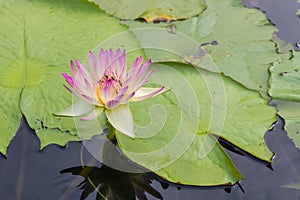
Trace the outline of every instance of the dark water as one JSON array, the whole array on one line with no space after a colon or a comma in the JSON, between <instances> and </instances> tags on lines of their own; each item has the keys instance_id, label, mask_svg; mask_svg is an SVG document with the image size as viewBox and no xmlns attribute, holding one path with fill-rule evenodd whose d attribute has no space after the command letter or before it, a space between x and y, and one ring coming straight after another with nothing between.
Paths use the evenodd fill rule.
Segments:
<instances>
[{"instance_id":1,"label":"dark water","mask_svg":"<svg viewBox=\"0 0 300 200\"><path fill-rule=\"evenodd\" d=\"M278 30L277 35L282 39L293 44L296 50L299 50L297 43L300 43L300 22L299 18L296 14L300 8L300 4L295 0L240 0L244 5L250 8L259 8L263 12L264 12L268 19L276 26Z\"/></svg>"},{"instance_id":2,"label":"dark water","mask_svg":"<svg viewBox=\"0 0 300 200\"><path fill-rule=\"evenodd\" d=\"M192 200L205 199L256 199L267 199L278 200L285 199L300 200L300 190L282 188L282 186L300 180L300 152L289 139L283 129L283 121L279 119L273 130L266 133L265 138L267 144L271 151L275 152L274 164L270 166L246 154L233 147L224 143L228 153L240 171L246 178L237 185L230 187L193 187L183 186L167 183L151 173L137 174L124 173L110 168L96 161L83 147L82 143L72 142L65 148L51 145L39 152L39 142L35 134L28 126L25 120L22 120L21 125L7 152L7 158L0 157L0 200L76 200L81 198L90 200L103 199L99 193L105 194L111 199L132 199L136 196L140 199L170 199L175 200L188 199ZM296 47L296 43L300 43L300 22L298 17L295 13L300 7L295 0L265 0L249 1L244 0L245 5L252 7L259 7L279 29L278 36L290 42ZM121 162L127 162L120 156ZM89 166L83 168L82 164ZM132 165L128 160L127 164Z\"/></svg>"},{"instance_id":3,"label":"dark water","mask_svg":"<svg viewBox=\"0 0 300 200\"><path fill-rule=\"evenodd\" d=\"M246 178L237 185L230 187L197 187L181 186L165 182L158 177L151 173L138 174L138 173L131 174L114 170L98 162L83 148L81 143L77 142L71 142L66 148L62 148L55 145L50 145L41 152L39 152L39 142L35 134L28 126L25 120L23 120L15 138L13 140L7 154L7 159L0 158L0 199L9 200L17 199L20 200L35 200L39 199L52 200L76 200L84 197L89 200L102 199L95 189L96 186L100 192L107 195L111 199L134 199L136 195L141 199L204 199L290 199L300 200L300 190L282 188L283 185L300 180L300 152L288 138L283 130L283 121L279 119L273 130L266 133L265 138L268 145L271 151L275 152L274 164L270 167L265 163L258 160L242 152L237 149L225 144L228 153L241 172ZM122 159L121 157L115 156L115 159ZM90 167L82 167L83 164Z\"/></svg>"}]
</instances>

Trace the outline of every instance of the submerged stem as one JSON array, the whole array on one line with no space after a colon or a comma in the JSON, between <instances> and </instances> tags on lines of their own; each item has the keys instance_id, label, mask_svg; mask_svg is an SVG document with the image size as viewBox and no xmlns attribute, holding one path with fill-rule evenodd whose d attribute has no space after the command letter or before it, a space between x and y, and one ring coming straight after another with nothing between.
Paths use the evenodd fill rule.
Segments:
<instances>
[{"instance_id":1,"label":"submerged stem","mask_svg":"<svg viewBox=\"0 0 300 200\"><path fill-rule=\"evenodd\" d=\"M110 141L114 141L115 140L115 136L116 130L108 121L108 132L107 136Z\"/></svg>"}]
</instances>

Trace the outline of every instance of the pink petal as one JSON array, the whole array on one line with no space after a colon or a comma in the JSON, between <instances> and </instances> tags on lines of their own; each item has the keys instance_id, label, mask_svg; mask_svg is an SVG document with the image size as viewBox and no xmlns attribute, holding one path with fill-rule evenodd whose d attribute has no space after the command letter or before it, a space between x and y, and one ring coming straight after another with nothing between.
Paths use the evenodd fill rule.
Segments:
<instances>
[{"instance_id":1,"label":"pink petal","mask_svg":"<svg viewBox=\"0 0 300 200\"><path fill-rule=\"evenodd\" d=\"M124 96L124 94L120 94L114 98L114 100L121 101L121 100Z\"/></svg>"},{"instance_id":2,"label":"pink petal","mask_svg":"<svg viewBox=\"0 0 300 200\"><path fill-rule=\"evenodd\" d=\"M138 84L133 91L135 91L139 89L141 87L148 82L148 80L153 73L154 71L154 69L152 69L143 80L139 83Z\"/></svg>"},{"instance_id":3,"label":"pink petal","mask_svg":"<svg viewBox=\"0 0 300 200\"><path fill-rule=\"evenodd\" d=\"M74 80L74 79L71 75L64 73L62 73L62 74L66 81L70 86L74 88L74 90L75 90L80 93L87 93L87 89L84 85L83 86L79 80ZM90 90L89 94L91 92Z\"/></svg>"},{"instance_id":4,"label":"pink petal","mask_svg":"<svg viewBox=\"0 0 300 200\"><path fill-rule=\"evenodd\" d=\"M107 55L106 51L105 51L102 49L101 48L98 55L97 66L97 77L99 77L103 76L103 74L107 67Z\"/></svg>"},{"instance_id":5,"label":"pink petal","mask_svg":"<svg viewBox=\"0 0 300 200\"><path fill-rule=\"evenodd\" d=\"M75 89L75 91L74 91L70 89L70 88L65 85L63 85L69 92L81 99L85 101L87 101L91 103L92 104L94 104L94 99L92 102L91 99L87 96L82 94L78 94Z\"/></svg>"},{"instance_id":6,"label":"pink petal","mask_svg":"<svg viewBox=\"0 0 300 200\"><path fill-rule=\"evenodd\" d=\"M123 86L128 86L130 82L131 84L132 80L132 77L128 77L130 78L127 78L123 84Z\"/></svg>"},{"instance_id":7,"label":"pink petal","mask_svg":"<svg viewBox=\"0 0 300 200\"><path fill-rule=\"evenodd\" d=\"M129 87L127 86L123 86L119 92L118 95L125 94L127 91Z\"/></svg>"},{"instance_id":8,"label":"pink petal","mask_svg":"<svg viewBox=\"0 0 300 200\"><path fill-rule=\"evenodd\" d=\"M130 100L131 101L135 102L144 100L160 94L169 90L169 88L165 88L163 85L161 88L147 88L143 87L139 89L136 93Z\"/></svg>"},{"instance_id":9,"label":"pink petal","mask_svg":"<svg viewBox=\"0 0 300 200\"><path fill-rule=\"evenodd\" d=\"M133 92L127 96L124 100L123 103L127 103L135 94L135 92Z\"/></svg>"},{"instance_id":10,"label":"pink petal","mask_svg":"<svg viewBox=\"0 0 300 200\"><path fill-rule=\"evenodd\" d=\"M122 73L122 70L123 72L125 67L126 69L126 62L124 62L124 60L126 61L126 55L121 53L123 52L119 49L114 53L112 53L112 57L110 58L110 62L108 64L110 71L110 73L112 73L119 77Z\"/></svg>"},{"instance_id":11,"label":"pink petal","mask_svg":"<svg viewBox=\"0 0 300 200\"><path fill-rule=\"evenodd\" d=\"M120 76L122 80L123 79L126 77L124 77L127 66L126 61L126 55L125 51L120 51L122 50L118 49L119 51L118 56L118 60L116 64L117 64L116 69L116 74L119 78Z\"/></svg>"},{"instance_id":12,"label":"pink petal","mask_svg":"<svg viewBox=\"0 0 300 200\"><path fill-rule=\"evenodd\" d=\"M131 69L134 69L140 67L142 64L142 56L137 57L136 59L132 64Z\"/></svg>"},{"instance_id":13,"label":"pink petal","mask_svg":"<svg viewBox=\"0 0 300 200\"><path fill-rule=\"evenodd\" d=\"M71 93L72 93L72 94L77 96L77 94L72 90L64 84L63 86Z\"/></svg>"},{"instance_id":14,"label":"pink petal","mask_svg":"<svg viewBox=\"0 0 300 200\"><path fill-rule=\"evenodd\" d=\"M72 71L72 72L74 75L78 75L76 74L78 73L74 65L74 63L71 59L70 64Z\"/></svg>"},{"instance_id":15,"label":"pink petal","mask_svg":"<svg viewBox=\"0 0 300 200\"><path fill-rule=\"evenodd\" d=\"M138 89L147 82L149 78L152 74L153 72L153 68L144 78L144 76L146 72L149 68L152 63L153 62L149 59L146 63L136 68L131 68L127 75L127 80L124 82L129 85L131 91L135 91Z\"/></svg>"},{"instance_id":16,"label":"pink petal","mask_svg":"<svg viewBox=\"0 0 300 200\"><path fill-rule=\"evenodd\" d=\"M106 102L110 99L112 99L111 88L109 87L103 87L105 88L100 88L100 94L103 101Z\"/></svg>"},{"instance_id":17,"label":"pink petal","mask_svg":"<svg viewBox=\"0 0 300 200\"><path fill-rule=\"evenodd\" d=\"M90 75L89 73L84 67L77 59L76 61L75 61L78 68L79 73L82 77L82 79L85 79L92 80Z\"/></svg>"},{"instance_id":18,"label":"pink petal","mask_svg":"<svg viewBox=\"0 0 300 200\"><path fill-rule=\"evenodd\" d=\"M134 75L135 78L132 81L136 83L139 83L143 78L150 65L152 64L150 59L149 61L148 59L148 62L144 64L140 67L138 69Z\"/></svg>"},{"instance_id":19,"label":"pink petal","mask_svg":"<svg viewBox=\"0 0 300 200\"><path fill-rule=\"evenodd\" d=\"M152 63L151 59L148 60L148 61L139 68L140 69L137 73L137 76L143 76L146 72Z\"/></svg>"},{"instance_id":20,"label":"pink petal","mask_svg":"<svg viewBox=\"0 0 300 200\"><path fill-rule=\"evenodd\" d=\"M74 80L72 76L66 73L62 73L62 75L68 84L72 87L74 87L75 83L74 84Z\"/></svg>"},{"instance_id":21,"label":"pink petal","mask_svg":"<svg viewBox=\"0 0 300 200\"><path fill-rule=\"evenodd\" d=\"M119 100L113 99L115 100L111 100L106 103L106 108L110 109L114 109L116 107L120 104L120 100Z\"/></svg>"},{"instance_id":22,"label":"pink petal","mask_svg":"<svg viewBox=\"0 0 300 200\"><path fill-rule=\"evenodd\" d=\"M87 88L91 94L94 93L95 89L94 85L91 84L88 80L84 79L85 83L85 84Z\"/></svg>"},{"instance_id":23,"label":"pink petal","mask_svg":"<svg viewBox=\"0 0 300 200\"><path fill-rule=\"evenodd\" d=\"M93 74L94 78L98 77L97 76L97 63L94 53L91 51L89 51L89 62L92 74Z\"/></svg>"},{"instance_id":24,"label":"pink petal","mask_svg":"<svg viewBox=\"0 0 300 200\"><path fill-rule=\"evenodd\" d=\"M84 94L78 94L76 90L74 91L70 89L70 88L65 85L63 85L68 91L74 95L82 100L89 102L91 104L99 106L104 106L102 105L96 100Z\"/></svg>"},{"instance_id":25,"label":"pink petal","mask_svg":"<svg viewBox=\"0 0 300 200\"><path fill-rule=\"evenodd\" d=\"M132 77L134 77L139 68L142 64L142 56L137 57L136 59L132 64L130 69L127 74L127 78L134 76Z\"/></svg>"},{"instance_id":26,"label":"pink petal","mask_svg":"<svg viewBox=\"0 0 300 200\"><path fill-rule=\"evenodd\" d=\"M118 101L120 103L123 98L124 97L126 92L127 92L128 88L128 86L126 86L122 88L119 92L117 96L115 96L113 100ZM110 107L109 105L108 107Z\"/></svg>"},{"instance_id":27,"label":"pink petal","mask_svg":"<svg viewBox=\"0 0 300 200\"><path fill-rule=\"evenodd\" d=\"M120 76L124 81L125 77L125 73L127 68L126 58L126 54L125 49L122 53L121 62L121 69Z\"/></svg>"},{"instance_id":28,"label":"pink petal","mask_svg":"<svg viewBox=\"0 0 300 200\"><path fill-rule=\"evenodd\" d=\"M106 103L106 107L110 109L112 109L116 107L118 105L119 105L126 92L128 88L129 87L125 87L120 90L118 95L112 100L107 101Z\"/></svg>"}]
</instances>

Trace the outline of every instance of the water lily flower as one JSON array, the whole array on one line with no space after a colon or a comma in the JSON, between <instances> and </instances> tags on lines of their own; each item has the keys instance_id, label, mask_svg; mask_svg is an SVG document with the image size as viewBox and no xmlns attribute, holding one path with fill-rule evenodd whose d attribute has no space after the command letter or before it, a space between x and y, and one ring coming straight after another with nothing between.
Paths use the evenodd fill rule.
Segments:
<instances>
[{"instance_id":1,"label":"water lily flower","mask_svg":"<svg viewBox=\"0 0 300 200\"><path fill-rule=\"evenodd\" d=\"M96 118L104 111L110 124L116 129L128 136L133 138L135 137L133 120L131 111L128 104L130 102L141 101L165 92L167 90L164 86L157 88L142 87L153 73L154 69L148 70L151 64L151 60L148 60L144 65L142 62L142 55L136 59L127 73L126 55L125 50L123 52L119 49L115 52L111 50L105 50L101 49L97 59L93 52L89 51L89 62L91 73L76 59L75 64L72 60L70 63L73 75L66 73L61 74L69 85L70 86L64 85L67 90L79 98L79 101L69 108L56 114L60 116L79 116L88 113L90 114L80 119L83 120L90 120Z\"/></svg>"}]
</instances>

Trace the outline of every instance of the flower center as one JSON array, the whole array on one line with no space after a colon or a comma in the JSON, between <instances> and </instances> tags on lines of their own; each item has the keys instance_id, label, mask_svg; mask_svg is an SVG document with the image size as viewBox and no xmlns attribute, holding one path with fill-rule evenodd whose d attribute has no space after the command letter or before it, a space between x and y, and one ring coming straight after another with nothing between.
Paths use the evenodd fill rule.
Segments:
<instances>
[{"instance_id":1,"label":"flower center","mask_svg":"<svg viewBox=\"0 0 300 200\"><path fill-rule=\"evenodd\" d=\"M117 82L115 77L113 76L106 75L99 81L99 85L100 83L102 88L105 87L113 87L115 86Z\"/></svg>"},{"instance_id":2,"label":"flower center","mask_svg":"<svg viewBox=\"0 0 300 200\"><path fill-rule=\"evenodd\" d=\"M122 80L114 73L104 73L103 77L99 80L97 81L96 92L95 90L98 99L100 102L101 103L105 105L105 103L109 100L113 99L118 93L121 89L123 84L123 80Z\"/></svg>"}]
</instances>

